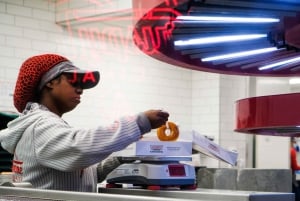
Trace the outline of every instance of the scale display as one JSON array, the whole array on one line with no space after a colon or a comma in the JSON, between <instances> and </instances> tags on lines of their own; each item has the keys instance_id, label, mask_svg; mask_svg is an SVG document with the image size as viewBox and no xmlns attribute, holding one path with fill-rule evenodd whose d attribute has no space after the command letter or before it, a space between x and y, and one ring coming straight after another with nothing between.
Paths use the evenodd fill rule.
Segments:
<instances>
[{"instance_id":1,"label":"scale display","mask_svg":"<svg viewBox=\"0 0 300 201\"><path fill-rule=\"evenodd\" d=\"M186 176L185 169L184 165L168 165L168 168L170 176L175 177L182 177Z\"/></svg>"},{"instance_id":2,"label":"scale display","mask_svg":"<svg viewBox=\"0 0 300 201\"><path fill-rule=\"evenodd\" d=\"M182 164L175 160L178 157L165 157L164 160L161 157L159 161L159 159L155 157L145 159L140 157L140 161L136 161L133 163L125 163L121 165L108 174L106 178L107 185L105 186L108 188L118 188L123 187L123 184L131 184L136 187L145 188L151 190L158 190L162 188L196 189L197 185L195 183L196 176L195 173L195 169L193 166L186 164Z\"/></svg>"}]
</instances>

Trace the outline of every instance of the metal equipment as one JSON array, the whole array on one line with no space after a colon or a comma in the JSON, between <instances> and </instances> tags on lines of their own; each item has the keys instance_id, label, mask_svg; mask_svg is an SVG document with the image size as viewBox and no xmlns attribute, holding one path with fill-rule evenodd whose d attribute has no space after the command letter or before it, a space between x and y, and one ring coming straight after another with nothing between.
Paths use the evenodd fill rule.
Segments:
<instances>
[{"instance_id":1,"label":"metal equipment","mask_svg":"<svg viewBox=\"0 0 300 201\"><path fill-rule=\"evenodd\" d=\"M121 200L126 201L186 201L186 199L180 198L168 198L161 196L152 197L148 196L147 197L143 196L130 195L121 195L102 193L104 194L81 192L62 191L54 190L47 190L28 188L10 187L6 187L0 186L0 200L3 201L72 201L100 201L98 200L105 201L117 201ZM196 201L195 199L190 201Z\"/></svg>"},{"instance_id":2,"label":"metal equipment","mask_svg":"<svg viewBox=\"0 0 300 201\"><path fill-rule=\"evenodd\" d=\"M106 179L108 188L115 187L121 187L120 183L121 184L131 184L145 188L153 190L158 190L162 188L176 187L182 189L196 189L195 169L193 166L186 164L180 163L180 161L191 161L191 157L171 157L149 156L144 157L124 157L124 160L137 160L133 163L127 163L123 164L114 170L108 175Z\"/></svg>"},{"instance_id":3,"label":"metal equipment","mask_svg":"<svg viewBox=\"0 0 300 201\"><path fill-rule=\"evenodd\" d=\"M128 201L194 201L244 201L295 201L294 193L265 192L241 191L236 191L216 189L199 189L193 190L164 190L152 191L141 189L117 189L99 188L99 193L85 193L65 191L35 189L31 188L8 187L0 186L0 200L11 201L47 201L51 200L58 201L71 201L69 200L78 201L115 201L119 200Z\"/></svg>"},{"instance_id":4,"label":"metal equipment","mask_svg":"<svg viewBox=\"0 0 300 201\"><path fill-rule=\"evenodd\" d=\"M101 194L115 194L120 196L127 195L131 195L157 198L162 197L174 199L196 200L201 201L294 201L295 197L293 193L275 192L268 192L246 191L229 190L217 189L210 189L198 188L195 190L167 190L151 191L143 189L138 189L130 188L132 189L110 188L112 189L106 188L99 188L98 191Z\"/></svg>"}]
</instances>

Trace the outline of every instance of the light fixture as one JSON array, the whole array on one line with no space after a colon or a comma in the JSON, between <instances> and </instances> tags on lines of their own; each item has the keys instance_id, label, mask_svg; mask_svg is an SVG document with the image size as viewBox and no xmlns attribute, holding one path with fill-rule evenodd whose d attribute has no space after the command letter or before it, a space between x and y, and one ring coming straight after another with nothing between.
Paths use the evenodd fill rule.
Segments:
<instances>
[{"instance_id":1,"label":"light fixture","mask_svg":"<svg viewBox=\"0 0 300 201\"><path fill-rule=\"evenodd\" d=\"M248 34L244 35L231 35L225 36L207 37L200 38L185 40L180 40L174 41L174 45L177 46L194 45L209 44L225 42L241 41L248 40L252 40L256 39L263 38L267 37L267 34Z\"/></svg>"},{"instance_id":2,"label":"light fixture","mask_svg":"<svg viewBox=\"0 0 300 201\"><path fill-rule=\"evenodd\" d=\"M300 78L293 78L289 79L289 84L291 85L300 84ZM300 126L299 125L299 127L300 127Z\"/></svg>"},{"instance_id":3,"label":"light fixture","mask_svg":"<svg viewBox=\"0 0 300 201\"><path fill-rule=\"evenodd\" d=\"M207 23L205 22L214 23L273 23L280 22L280 19L274 18L267 18L249 17L234 17L216 16L177 16L177 18L175 19L181 20L196 21L200 23Z\"/></svg>"},{"instance_id":4,"label":"light fixture","mask_svg":"<svg viewBox=\"0 0 300 201\"><path fill-rule=\"evenodd\" d=\"M273 68L279 66L292 63L300 61L300 57L296 57L296 58L289 59L279 62L278 62L271 64L260 67L259 66L259 70L265 70Z\"/></svg>"},{"instance_id":5,"label":"light fixture","mask_svg":"<svg viewBox=\"0 0 300 201\"><path fill-rule=\"evenodd\" d=\"M241 52L228 54L220 55L211 57L207 57L202 59L203 62L219 60L235 58L248 56L253 55L261 54L271 52L279 50L275 47L270 47L272 48L265 48L253 50Z\"/></svg>"}]
</instances>

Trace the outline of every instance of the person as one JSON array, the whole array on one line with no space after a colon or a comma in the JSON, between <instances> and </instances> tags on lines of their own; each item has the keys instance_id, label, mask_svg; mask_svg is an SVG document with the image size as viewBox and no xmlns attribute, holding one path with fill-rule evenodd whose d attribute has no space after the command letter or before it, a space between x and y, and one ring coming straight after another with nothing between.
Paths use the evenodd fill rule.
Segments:
<instances>
[{"instance_id":1,"label":"person","mask_svg":"<svg viewBox=\"0 0 300 201\"><path fill-rule=\"evenodd\" d=\"M21 66L15 86L14 97L14 106L21 113L19 117L9 122L6 129L0 131L0 140L2 147L14 155L12 170L14 182L29 182L34 188L86 192L95 192L97 184L105 179L107 174L122 163L121 157L112 157L111 153L122 150L132 143L138 140L146 133L165 124L170 114L164 111L151 109L132 116L126 116L114 121L111 125L92 128L74 128L61 118L66 113L74 109L80 102L80 98L84 90L96 86L100 79L100 73L96 71L88 71L80 69L72 64L66 57L55 54L43 54L28 58Z\"/></svg>"},{"instance_id":2,"label":"person","mask_svg":"<svg viewBox=\"0 0 300 201\"><path fill-rule=\"evenodd\" d=\"M292 183L292 192L295 193L295 201L300 201L300 187L298 181L296 179L296 171L300 170L300 166L297 161L297 153L296 149L294 145L297 143L296 138L292 137L291 136L290 145L290 166L292 170L292 176L293 174Z\"/></svg>"}]
</instances>

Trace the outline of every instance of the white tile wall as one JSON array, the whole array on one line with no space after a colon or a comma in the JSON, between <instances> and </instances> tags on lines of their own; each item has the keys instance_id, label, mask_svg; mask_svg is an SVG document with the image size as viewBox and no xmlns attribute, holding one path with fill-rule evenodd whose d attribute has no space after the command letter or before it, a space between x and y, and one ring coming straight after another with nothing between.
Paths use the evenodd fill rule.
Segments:
<instances>
[{"instance_id":1,"label":"white tile wall","mask_svg":"<svg viewBox=\"0 0 300 201\"><path fill-rule=\"evenodd\" d=\"M235 132L234 132L236 120L235 122L235 104L236 100L237 100L249 97L248 87L249 79L247 76L238 76L222 75L220 82L220 92L221 90L220 97L220 136L219 143L220 145L229 149L238 151L239 155L238 158L238 162L240 167L246 167L247 147L247 141L246 139L247 135ZM229 165L221 163L221 167L225 167Z\"/></svg>"},{"instance_id":2,"label":"white tile wall","mask_svg":"<svg viewBox=\"0 0 300 201\"><path fill-rule=\"evenodd\" d=\"M290 142L288 137L274 136L256 136L256 167L261 168L268 168L272 169L281 168L290 168L290 151L289 153ZM256 80L256 95L259 96L279 94L286 93L290 93L290 86L288 82L288 78L262 78L258 77Z\"/></svg>"},{"instance_id":3,"label":"white tile wall","mask_svg":"<svg viewBox=\"0 0 300 201\"><path fill-rule=\"evenodd\" d=\"M3 12L4 13L6 9L6 4L2 2L0 2L0 12L2 13Z\"/></svg>"},{"instance_id":4,"label":"white tile wall","mask_svg":"<svg viewBox=\"0 0 300 201\"><path fill-rule=\"evenodd\" d=\"M0 23L3 24L14 24L14 17L13 15L1 13L0 16ZM2 5L3 5L5 4L0 4L0 9ZM4 9L4 6L3 7Z\"/></svg>"},{"instance_id":5,"label":"white tile wall","mask_svg":"<svg viewBox=\"0 0 300 201\"><path fill-rule=\"evenodd\" d=\"M24 7L28 7L34 9L36 8L37 9L41 11L44 10L49 10L49 9L51 6L54 7L54 1L50 0L46 1L34 0L24 0L24 4L23 2ZM43 16L38 16L36 17L40 18Z\"/></svg>"},{"instance_id":6,"label":"white tile wall","mask_svg":"<svg viewBox=\"0 0 300 201\"><path fill-rule=\"evenodd\" d=\"M32 15L32 8L28 7L24 7L23 5L16 5L8 3L7 5L6 3L6 13L18 16L27 17L31 17Z\"/></svg>"},{"instance_id":7,"label":"white tile wall","mask_svg":"<svg viewBox=\"0 0 300 201\"><path fill-rule=\"evenodd\" d=\"M244 154L244 148L241 144L242 138L232 132L234 121L233 106L235 99L247 96L247 80L243 78L221 76L217 74L193 71L174 66L155 60L144 54L133 45L130 40L121 40L110 35L95 34L98 30L103 31L100 27L96 27L94 38L89 35L79 35L77 30L72 30L55 24L54 1L42 0L0 0L0 110L14 110L11 96L19 67L24 60L33 55L52 52L64 55L83 68L98 69L101 73L101 81L97 87L85 91L81 103L74 111L67 113L64 117L71 125L82 127L89 127L107 124L121 115L135 113L153 108L162 108L170 113L170 120L179 124L182 130L195 130L206 135L214 136L217 143L221 143L229 147L235 147ZM213 167L218 166L218 161L204 159L202 163ZM58 8L65 9L66 5L61 3Z\"/></svg>"},{"instance_id":8,"label":"white tile wall","mask_svg":"<svg viewBox=\"0 0 300 201\"><path fill-rule=\"evenodd\" d=\"M23 0L12 0L14 1L6 0L1 0L1 2L6 2L13 5L23 5Z\"/></svg>"},{"instance_id":9,"label":"white tile wall","mask_svg":"<svg viewBox=\"0 0 300 201\"><path fill-rule=\"evenodd\" d=\"M16 36L21 37L22 35L23 29L19 27L15 27L15 25L12 25L0 24L0 32L1 36L9 37L14 36Z\"/></svg>"}]
</instances>

